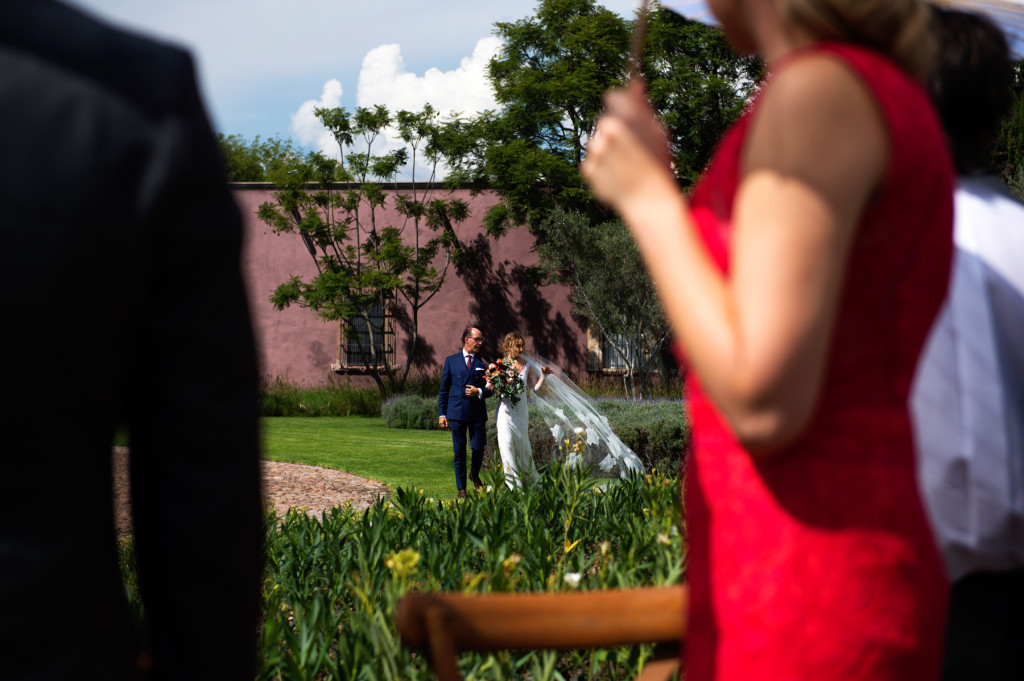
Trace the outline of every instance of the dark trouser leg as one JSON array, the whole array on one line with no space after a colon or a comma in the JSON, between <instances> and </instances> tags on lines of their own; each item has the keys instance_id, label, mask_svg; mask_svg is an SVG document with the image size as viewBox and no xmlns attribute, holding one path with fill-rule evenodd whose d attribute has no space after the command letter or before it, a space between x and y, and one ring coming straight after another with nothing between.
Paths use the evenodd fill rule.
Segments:
<instances>
[{"instance_id":1,"label":"dark trouser leg","mask_svg":"<svg viewBox=\"0 0 1024 681\"><path fill-rule=\"evenodd\" d=\"M486 421L481 421L469 424L471 453L472 459L471 458L470 478L475 484L479 484L479 474L482 464L484 449L486 445Z\"/></svg>"},{"instance_id":2,"label":"dark trouser leg","mask_svg":"<svg viewBox=\"0 0 1024 681\"><path fill-rule=\"evenodd\" d=\"M452 434L454 455L453 461L457 490L466 490L466 446L467 426L472 425L462 421L457 421L449 420L449 426Z\"/></svg>"},{"instance_id":3,"label":"dark trouser leg","mask_svg":"<svg viewBox=\"0 0 1024 681\"><path fill-rule=\"evenodd\" d=\"M943 677L943 681L1007 681L1024 679L1024 569L1004 572L980 572L967 575L954 583L951 592Z\"/></svg>"}]
</instances>

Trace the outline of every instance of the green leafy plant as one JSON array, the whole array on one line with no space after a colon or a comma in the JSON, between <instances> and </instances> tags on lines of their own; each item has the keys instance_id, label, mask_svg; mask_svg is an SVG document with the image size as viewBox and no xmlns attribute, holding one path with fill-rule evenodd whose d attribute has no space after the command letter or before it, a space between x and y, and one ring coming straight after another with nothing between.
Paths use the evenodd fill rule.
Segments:
<instances>
[{"instance_id":1,"label":"green leafy plant","mask_svg":"<svg viewBox=\"0 0 1024 681\"><path fill-rule=\"evenodd\" d=\"M490 491L459 502L434 500L416 489L399 488L390 499L359 513L350 507L335 508L319 519L296 509L279 519L268 515L266 541L267 563L263 591L264 615L259 634L261 667L257 678L278 681L357 679L433 679L425 660L402 646L392 619L399 598L410 591L521 592L617 588L678 583L684 576L686 552L681 532L678 479L654 474L612 484L589 477L584 471L554 463L542 468L540 484L520 492L508 492L497 473L484 472ZM648 646L591 651L471 654L460 656L460 668L466 679L618 679L632 677L650 655ZM131 542L125 542L121 555L126 585L135 581ZM140 616L141 602L132 600Z\"/></svg>"},{"instance_id":2,"label":"green leafy plant","mask_svg":"<svg viewBox=\"0 0 1024 681\"><path fill-rule=\"evenodd\" d=\"M262 416L376 416L381 413L381 399L378 390L370 388L363 388L340 382L320 386L301 388L281 378L263 384L260 393L259 411Z\"/></svg>"},{"instance_id":3,"label":"green leafy plant","mask_svg":"<svg viewBox=\"0 0 1024 681\"><path fill-rule=\"evenodd\" d=\"M390 428L432 430L438 430L437 401L436 397L403 394L390 397L382 403L381 414L386 425Z\"/></svg>"}]
</instances>

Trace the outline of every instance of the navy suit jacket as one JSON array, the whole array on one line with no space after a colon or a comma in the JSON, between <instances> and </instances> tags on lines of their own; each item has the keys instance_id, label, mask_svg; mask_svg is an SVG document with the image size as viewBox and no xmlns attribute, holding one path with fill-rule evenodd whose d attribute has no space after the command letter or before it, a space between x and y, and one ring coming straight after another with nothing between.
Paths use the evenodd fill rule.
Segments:
<instances>
[{"instance_id":1,"label":"navy suit jacket","mask_svg":"<svg viewBox=\"0 0 1024 681\"><path fill-rule=\"evenodd\" d=\"M485 399L493 393L486 386L485 374L488 363L480 359L479 355L474 355L471 369L467 370L464 357L461 352L447 357L444 363L438 402L439 416L444 416L448 419L469 422L486 421L487 415ZM479 396L469 397L465 396L465 388L469 385L475 386L483 390L483 400Z\"/></svg>"}]
</instances>

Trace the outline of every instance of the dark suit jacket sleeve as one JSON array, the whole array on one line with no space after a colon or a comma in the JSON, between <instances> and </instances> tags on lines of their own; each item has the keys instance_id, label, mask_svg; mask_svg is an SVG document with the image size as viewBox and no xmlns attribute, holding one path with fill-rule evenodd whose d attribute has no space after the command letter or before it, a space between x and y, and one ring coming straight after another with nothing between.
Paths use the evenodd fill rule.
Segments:
<instances>
[{"instance_id":1,"label":"dark suit jacket sleeve","mask_svg":"<svg viewBox=\"0 0 1024 681\"><path fill-rule=\"evenodd\" d=\"M8 604L7 580L23 585L31 607L1 610L2 678L129 678L119 672L136 666L133 632L113 544L110 451L115 422L129 425L136 556L154 665L152 679L254 679L261 572L262 515L260 502L254 347L239 265L241 221L223 178L222 164L197 93L190 59L184 52L112 28L60 3L43 0L0 0L0 107L4 219L0 221L0 269L9 300L4 315L22 351L2 353L23 366L7 378L11 394L29 407L42 403L31 396L74 373L68 388L74 406L56 429L2 410L32 441L14 440L0 476L0 490L38 478L20 475L18 470L50 473L46 487L62 502L31 513L9 513L0 535L0 603ZM10 659L39 643L47 645L26 674ZM57 631L52 615L64 608L74 616L73 631ZM72 331L78 356L69 361L57 353ZM21 508L18 495L2 495L9 508ZM32 566L43 573L41 584L25 574Z\"/></svg>"},{"instance_id":2,"label":"dark suit jacket sleeve","mask_svg":"<svg viewBox=\"0 0 1024 681\"><path fill-rule=\"evenodd\" d=\"M450 390L452 380L450 366L450 358L446 358L443 365L443 369L438 401L438 412L439 418L442 416L447 417L448 394Z\"/></svg>"},{"instance_id":3,"label":"dark suit jacket sleeve","mask_svg":"<svg viewBox=\"0 0 1024 681\"><path fill-rule=\"evenodd\" d=\"M157 678L246 679L254 678L262 560L263 519L259 488L257 372L251 324L240 269L241 217L223 179L223 166L197 92L190 58L180 51L168 49L161 52L159 86L168 103L166 112L154 115L154 133L140 184L137 208L150 258L145 321L137 337L130 416L132 481L140 585L150 625Z\"/></svg>"}]
</instances>

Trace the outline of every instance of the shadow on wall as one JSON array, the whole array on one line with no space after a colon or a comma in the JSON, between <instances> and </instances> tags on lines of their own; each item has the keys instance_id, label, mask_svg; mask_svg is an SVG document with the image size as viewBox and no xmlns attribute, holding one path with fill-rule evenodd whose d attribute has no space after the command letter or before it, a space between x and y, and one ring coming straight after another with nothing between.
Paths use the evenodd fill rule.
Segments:
<instances>
[{"instance_id":1,"label":"shadow on wall","mask_svg":"<svg viewBox=\"0 0 1024 681\"><path fill-rule=\"evenodd\" d=\"M402 330L401 337L405 339L402 354L406 357L413 368L419 368L432 367L442 362L437 357L436 350L432 344L425 340L422 334L422 326L414 353L412 347L412 319L406 306L395 306L395 318L398 328ZM423 314L423 309L420 309L420 319L422 324Z\"/></svg>"},{"instance_id":2,"label":"shadow on wall","mask_svg":"<svg viewBox=\"0 0 1024 681\"><path fill-rule=\"evenodd\" d=\"M333 352L329 353L325 348L321 341L313 341L308 347L308 353L307 358L311 366L318 367L326 367L335 361L333 357Z\"/></svg>"},{"instance_id":3,"label":"shadow on wall","mask_svg":"<svg viewBox=\"0 0 1024 681\"><path fill-rule=\"evenodd\" d=\"M528 350L544 356L561 367L570 369L585 366L585 356L577 341L578 333L561 312L552 316L552 307L542 294L539 280L530 268L504 261L495 265L489 239L482 234L464 245L467 258L456 267L456 272L468 288L472 299L469 311L488 341L485 352L496 358L501 354L501 342L506 333L515 330L527 337L531 346ZM512 305L515 289L519 292L518 310Z\"/></svg>"},{"instance_id":4,"label":"shadow on wall","mask_svg":"<svg viewBox=\"0 0 1024 681\"><path fill-rule=\"evenodd\" d=\"M586 320L582 318L573 319L571 324L561 312L551 315L552 306L541 294L540 283L534 269L518 265L513 268L512 276L520 290L519 314L523 322L522 333L532 339L534 353L551 360L564 370L574 373L573 369L577 367L581 369L585 367L585 354L575 340L580 332L586 332Z\"/></svg>"}]
</instances>

